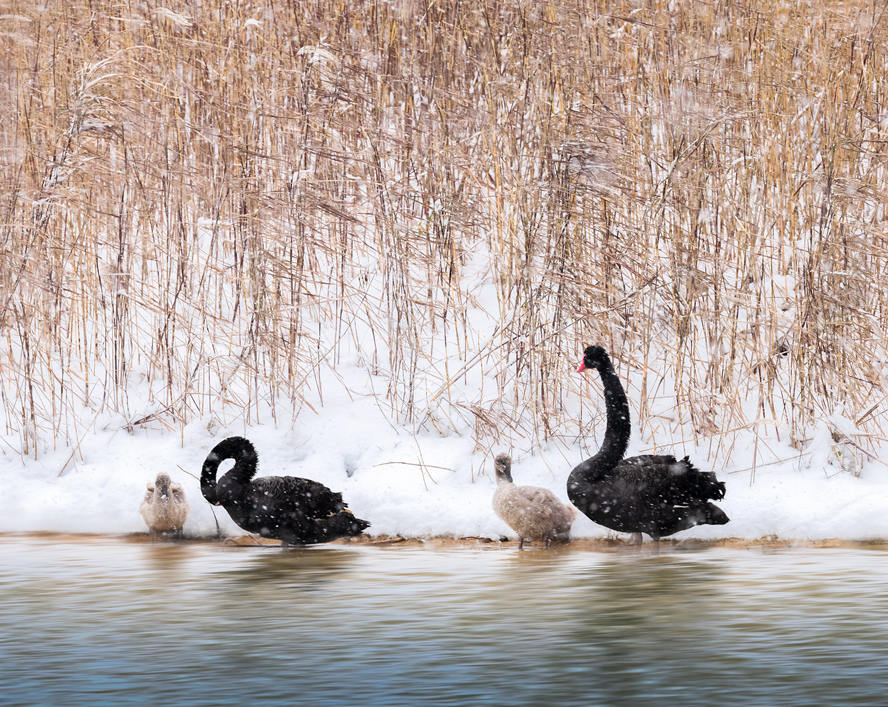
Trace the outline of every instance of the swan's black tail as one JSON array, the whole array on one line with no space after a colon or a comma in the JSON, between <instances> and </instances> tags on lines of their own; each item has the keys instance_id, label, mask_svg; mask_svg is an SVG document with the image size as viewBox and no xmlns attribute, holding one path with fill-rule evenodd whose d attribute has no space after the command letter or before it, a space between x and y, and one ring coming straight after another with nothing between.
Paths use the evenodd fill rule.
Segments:
<instances>
[{"instance_id":1,"label":"swan's black tail","mask_svg":"<svg viewBox=\"0 0 888 707\"><path fill-rule=\"evenodd\" d=\"M206 500L213 504L217 504L216 483L216 476L219 465L224 459L235 458L235 463L232 472L241 480L248 481L255 475L258 462L258 457L255 449L251 442L243 437L236 436L227 438L218 444L210 451L203 464L201 476L201 491Z\"/></svg>"},{"instance_id":2,"label":"swan's black tail","mask_svg":"<svg viewBox=\"0 0 888 707\"><path fill-rule=\"evenodd\" d=\"M675 463L672 470L675 498L680 503L691 503L722 499L725 494L725 483L718 481L714 472L703 472L696 469L687 456Z\"/></svg>"},{"instance_id":3,"label":"swan's black tail","mask_svg":"<svg viewBox=\"0 0 888 707\"><path fill-rule=\"evenodd\" d=\"M691 509L691 513L694 517L696 525L705 524L710 524L717 525L729 523L729 517L718 507L710 502L705 504Z\"/></svg>"},{"instance_id":4,"label":"swan's black tail","mask_svg":"<svg viewBox=\"0 0 888 707\"><path fill-rule=\"evenodd\" d=\"M363 530L369 527L370 523L353 515L350 511L346 509L330 516L321 522L326 524L332 537L351 536L356 536L361 534Z\"/></svg>"},{"instance_id":5,"label":"swan's black tail","mask_svg":"<svg viewBox=\"0 0 888 707\"><path fill-rule=\"evenodd\" d=\"M311 519L305 523L294 527L283 527L279 529L280 533L271 537L277 537L287 544L298 545L326 542L345 536L359 536L365 528L369 527L370 523L354 516L349 510L345 509L331 514L325 517Z\"/></svg>"}]
</instances>

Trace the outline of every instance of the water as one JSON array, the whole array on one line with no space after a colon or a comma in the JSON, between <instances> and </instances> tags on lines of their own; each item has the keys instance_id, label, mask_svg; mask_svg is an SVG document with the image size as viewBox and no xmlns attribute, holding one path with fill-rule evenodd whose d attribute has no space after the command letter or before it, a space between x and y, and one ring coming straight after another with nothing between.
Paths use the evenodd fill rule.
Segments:
<instances>
[{"instance_id":1,"label":"water","mask_svg":"<svg viewBox=\"0 0 888 707\"><path fill-rule=\"evenodd\" d=\"M555 550L342 546L282 550L277 547L239 547L202 543L138 543L122 539L76 539L0 536L0 704L91 704L214 705L253 703L303 705L750 705L883 705L888 693L888 553L883 549L711 549L689 552Z\"/></svg>"}]
</instances>

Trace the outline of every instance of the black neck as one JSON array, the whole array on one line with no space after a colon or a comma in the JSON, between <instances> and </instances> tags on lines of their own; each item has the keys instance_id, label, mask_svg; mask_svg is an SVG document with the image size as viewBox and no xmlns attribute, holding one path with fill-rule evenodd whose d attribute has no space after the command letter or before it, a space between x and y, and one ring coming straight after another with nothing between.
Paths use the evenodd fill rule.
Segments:
<instances>
[{"instance_id":1,"label":"black neck","mask_svg":"<svg viewBox=\"0 0 888 707\"><path fill-rule=\"evenodd\" d=\"M604 389L607 423L604 441L602 448L596 456L603 463L613 467L622 459L626 451L631 430L630 414L627 399L622 385L612 366L608 366L600 372Z\"/></svg>"},{"instance_id":2,"label":"black neck","mask_svg":"<svg viewBox=\"0 0 888 707\"><path fill-rule=\"evenodd\" d=\"M250 441L241 437L230 437L217 444L208 455L203 465L200 482L202 494L209 503L217 503L216 477L219 464L224 460L230 458L235 458L235 465L228 473L244 483L249 482L256 473L258 459L255 449Z\"/></svg>"},{"instance_id":3,"label":"black neck","mask_svg":"<svg viewBox=\"0 0 888 707\"><path fill-rule=\"evenodd\" d=\"M609 361L599 369L604 389L607 424L603 443L599 451L592 457L581 464L577 469L589 481L594 480L588 476L600 477L608 472L621 461L626 451L631 430L631 426L628 402L622 385Z\"/></svg>"}]
</instances>

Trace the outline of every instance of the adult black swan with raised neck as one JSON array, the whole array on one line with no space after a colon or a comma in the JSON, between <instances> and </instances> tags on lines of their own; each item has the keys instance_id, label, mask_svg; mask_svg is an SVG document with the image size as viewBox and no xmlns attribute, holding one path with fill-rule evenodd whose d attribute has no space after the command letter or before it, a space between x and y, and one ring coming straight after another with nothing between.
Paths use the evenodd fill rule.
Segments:
<instances>
[{"instance_id":1,"label":"adult black swan with raised neck","mask_svg":"<svg viewBox=\"0 0 888 707\"><path fill-rule=\"evenodd\" d=\"M624 459L631 430L629 409L625 393L606 351L601 346L591 346L585 349L583 359L577 370L595 369L599 372L604 388L606 415L606 430L602 446L598 453L575 467L568 478L567 493L571 502L593 521L613 530L635 534L640 543L641 533L646 533L658 542L659 538L702 524L726 524L730 518L709 500L724 498L725 484L718 481L714 473L697 471L687 456L680 460L671 455L643 455Z\"/></svg>"},{"instance_id":2,"label":"adult black swan with raised neck","mask_svg":"<svg viewBox=\"0 0 888 707\"><path fill-rule=\"evenodd\" d=\"M215 446L208 455L202 467L201 490L206 500L212 504L223 506L236 524L246 531L258 534L263 537L278 539L287 544L310 544L330 541L340 537L358 535L371 524L354 516L343 501L342 496L316 481L292 476L273 476L253 478L257 471L258 457L252 442L242 437L229 437ZM235 458L235 465L217 481L217 471L220 463L227 458Z\"/></svg>"}]
</instances>

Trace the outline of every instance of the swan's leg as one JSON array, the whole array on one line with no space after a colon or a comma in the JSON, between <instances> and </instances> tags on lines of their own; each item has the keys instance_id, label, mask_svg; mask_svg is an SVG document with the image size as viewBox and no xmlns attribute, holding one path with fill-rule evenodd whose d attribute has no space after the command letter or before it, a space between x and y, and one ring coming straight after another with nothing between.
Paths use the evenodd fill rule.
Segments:
<instances>
[{"instance_id":1,"label":"swan's leg","mask_svg":"<svg viewBox=\"0 0 888 707\"><path fill-rule=\"evenodd\" d=\"M547 549L550 547L551 541L551 536L547 535L545 537L544 548Z\"/></svg>"},{"instance_id":2,"label":"swan's leg","mask_svg":"<svg viewBox=\"0 0 888 707\"><path fill-rule=\"evenodd\" d=\"M523 550L524 538L522 537L519 538L519 543L518 548L519 550Z\"/></svg>"},{"instance_id":3,"label":"swan's leg","mask_svg":"<svg viewBox=\"0 0 888 707\"><path fill-rule=\"evenodd\" d=\"M630 540L629 544L634 545L641 545L643 542L643 537L641 532L637 532L630 535Z\"/></svg>"}]
</instances>

